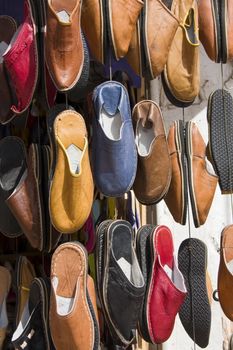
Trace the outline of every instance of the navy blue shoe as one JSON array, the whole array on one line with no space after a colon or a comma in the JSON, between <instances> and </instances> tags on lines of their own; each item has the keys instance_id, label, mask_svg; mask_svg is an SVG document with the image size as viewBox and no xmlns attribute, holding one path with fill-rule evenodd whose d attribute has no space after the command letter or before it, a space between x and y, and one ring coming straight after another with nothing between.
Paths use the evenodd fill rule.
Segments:
<instances>
[{"instance_id":1,"label":"navy blue shoe","mask_svg":"<svg viewBox=\"0 0 233 350\"><path fill-rule=\"evenodd\" d=\"M118 82L112 81L108 81L98 86L94 91L93 96L93 100L95 115L93 123L92 165L95 183L99 191L106 196L117 197L123 196L132 187L136 175L137 165L137 153L134 138L134 133L132 123L131 112L128 94L124 86Z\"/></svg>"}]
</instances>

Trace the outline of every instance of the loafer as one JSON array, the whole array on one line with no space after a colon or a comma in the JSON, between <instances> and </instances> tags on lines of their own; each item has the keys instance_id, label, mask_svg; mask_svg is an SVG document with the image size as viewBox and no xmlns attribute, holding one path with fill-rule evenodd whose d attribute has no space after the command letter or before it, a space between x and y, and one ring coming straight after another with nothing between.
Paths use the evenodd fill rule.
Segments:
<instances>
[{"instance_id":1,"label":"loafer","mask_svg":"<svg viewBox=\"0 0 233 350\"><path fill-rule=\"evenodd\" d=\"M0 44L1 42L0 49L0 120L1 124L5 124L9 122L13 118L14 114L11 110L11 107L13 103L14 96L14 92L9 85L9 83L3 59L3 54L7 49L13 36L17 29L17 25L15 21L12 17L8 16L0 16Z\"/></svg>"},{"instance_id":2,"label":"loafer","mask_svg":"<svg viewBox=\"0 0 233 350\"><path fill-rule=\"evenodd\" d=\"M6 337L8 323L7 306L7 302L6 304L8 294L11 286L11 275L8 269L2 266L0 266L0 277L1 281L0 294L0 319L1 323L0 330L0 349L3 349L3 344Z\"/></svg>"},{"instance_id":3,"label":"loafer","mask_svg":"<svg viewBox=\"0 0 233 350\"><path fill-rule=\"evenodd\" d=\"M16 298L16 327L17 327L19 323L26 304L27 304L29 297L30 287L33 280L36 276L34 268L30 261L24 256L20 256L17 260L16 262L15 271L15 276Z\"/></svg>"},{"instance_id":4,"label":"loafer","mask_svg":"<svg viewBox=\"0 0 233 350\"><path fill-rule=\"evenodd\" d=\"M144 6L142 13L141 40L143 44L144 70L144 75L150 79L156 78L163 70L167 61L169 51L179 25L179 21L174 12L174 5L175 1L169 1L169 5L166 0L145 0ZM155 17L157 21L154 21Z\"/></svg>"},{"instance_id":5,"label":"loafer","mask_svg":"<svg viewBox=\"0 0 233 350\"><path fill-rule=\"evenodd\" d=\"M222 62L225 63L232 60L233 58L233 46L232 42L233 38L232 32L233 28L233 11L232 4L231 0L224 0L219 3L220 10L219 8L220 18L221 33L222 45Z\"/></svg>"},{"instance_id":6,"label":"loafer","mask_svg":"<svg viewBox=\"0 0 233 350\"><path fill-rule=\"evenodd\" d=\"M73 110L64 110L64 106L56 106L49 111L48 122L48 128L50 136L50 142L52 149L52 165L50 175L50 183L49 208L51 221L54 227L61 233L72 233L78 231L84 224L88 218L92 207L94 187L89 158L88 149L88 142L86 126L83 117L78 113Z\"/></svg>"},{"instance_id":7,"label":"loafer","mask_svg":"<svg viewBox=\"0 0 233 350\"><path fill-rule=\"evenodd\" d=\"M176 316L186 296L186 288L184 283L184 279L178 267L174 253L173 241L171 232L168 227L162 225L152 228L149 226L142 227L138 233L137 237L138 251L144 271L147 275L146 281L146 291L140 321L140 330L146 334L146 340L154 344L164 343L170 336L174 326Z\"/></svg>"},{"instance_id":8,"label":"loafer","mask_svg":"<svg viewBox=\"0 0 233 350\"><path fill-rule=\"evenodd\" d=\"M24 9L25 16L22 25L17 30L8 47L3 56L5 66L15 92L17 99L17 103L11 106L11 110L16 114L21 114L28 109L32 101L38 80L38 50L36 36L36 26L37 26L35 10L33 3L27 0L25 0Z\"/></svg>"},{"instance_id":9,"label":"loafer","mask_svg":"<svg viewBox=\"0 0 233 350\"><path fill-rule=\"evenodd\" d=\"M178 266L184 277L185 283L187 290L187 295L180 310L179 315L181 322L186 332L195 343L202 348L208 347L211 323L211 310L208 295L206 275L207 277L207 247L200 239L190 238L183 241L179 247L178 256Z\"/></svg>"},{"instance_id":10,"label":"loafer","mask_svg":"<svg viewBox=\"0 0 233 350\"><path fill-rule=\"evenodd\" d=\"M45 43L45 54L48 71L58 91L67 91L75 87L77 83L83 83L84 73L89 66L88 52L84 38L81 32L81 11L82 1L78 0L67 3L66 1L52 0L47 1L47 17Z\"/></svg>"},{"instance_id":11,"label":"loafer","mask_svg":"<svg viewBox=\"0 0 233 350\"><path fill-rule=\"evenodd\" d=\"M133 230L131 224L124 220L106 220L100 224L97 231L96 260L96 266L97 286L98 294L105 320L113 340L113 344L126 347L134 340L141 307L145 290L145 285L142 273L140 269L133 243Z\"/></svg>"},{"instance_id":12,"label":"loafer","mask_svg":"<svg viewBox=\"0 0 233 350\"><path fill-rule=\"evenodd\" d=\"M62 350L66 348L81 350L99 350L99 335L96 302L95 298L93 281L88 274L88 259L86 250L80 243L76 242L61 244L53 254L51 266L51 281L52 285L51 296L50 319L50 326L52 337L56 350Z\"/></svg>"},{"instance_id":13,"label":"loafer","mask_svg":"<svg viewBox=\"0 0 233 350\"><path fill-rule=\"evenodd\" d=\"M140 12L144 4L143 0L131 0L121 1L113 0L109 0L105 2L106 10L106 17L107 25L109 36L109 41L113 51L114 56L118 60L123 57L127 54L130 43L136 23L139 17ZM117 12L117 16L115 15Z\"/></svg>"},{"instance_id":14,"label":"loafer","mask_svg":"<svg viewBox=\"0 0 233 350\"><path fill-rule=\"evenodd\" d=\"M218 291L219 301L222 309L227 318L233 321L233 304L231 294L233 283L233 272L232 268L233 254L232 243L233 225L229 225L224 228L221 234L220 263L218 273Z\"/></svg>"},{"instance_id":15,"label":"loafer","mask_svg":"<svg viewBox=\"0 0 233 350\"><path fill-rule=\"evenodd\" d=\"M131 39L129 46L128 51L125 57L126 60L129 64L132 69L133 69L134 73L138 75L138 76L142 76L142 66L141 47L140 28L140 21L139 19L136 23Z\"/></svg>"},{"instance_id":16,"label":"loafer","mask_svg":"<svg viewBox=\"0 0 233 350\"><path fill-rule=\"evenodd\" d=\"M92 163L94 180L98 190L106 196L119 197L130 190L133 184L136 175L137 163L137 153L134 139L134 135L128 94L124 86L118 82L108 81L98 86L94 91L93 96L93 100L95 115L93 119Z\"/></svg>"},{"instance_id":17,"label":"loafer","mask_svg":"<svg viewBox=\"0 0 233 350\"><path fill-rule=\"evenodd\" d=\"M171 167L169 151L165 131L162 114L158 105L154 102L149 100L138 102L135 106L132 113L134 123L135 135L135 142L137 146L138 154L138 159L137 172L133 188L137 198L142 204L151 205L159 202L166 194L169 188L171 177Z\"/></svg>"},{"instance_id":18,"label":"loafer","mask_svg":"<svg viewBox=\"0 0 233 350\"><path fill-rule=\"evenodd\" d=\"M7 181L10 179L12 186L12 192L6 200L6 203L17 220L22 230L32 247L42 251L43 247L44 218L42 204L40 197L39 183L40 179L39 172L38 159L39 155L38 155L35 144L30 144L28 156L27 155L25 145L21 139L12 137L9 137L5 147L8 147L10 143L12 148L17 148L22 151L19 159L17 159L17 153L11 155L10 163L9 161L9 157L3 159L2 165L5 170L2 176L3 180L2 185L6 186ZM16 169L20 159L22 159L21 168ZM19 177L16 171L12 172L12 168L20 171ZM7 175L8 177L6 182Z\"/></svg>"},{"instance_id":19,"label":"loafer","mask_svg":"<svg viewBox=\"0 0 233 350\"><path fill-rule=\"evenodd\" d=\"M188 0L182 7L179 3L174 10L174 12L180 23L173 40L162 76L163 87L166 95L169 101L176 106L181 107L186 107L192 104L199 92L200 86L200 66L199 49L198 24L198 10L196 1Z\"/></svg>"},{"instance_id":20,"label":"loafer","mask_svg":"<svg viewBox=\"0 0 233 350\"><path fill-rule=\"evenodd\" d=\"M12 337L12 342L15 349L26 348L30 350L37 350L41 349L50 350L54 350L53 344L51 340L50 331L48 324L49 307L49 303L50 285L49 280L40 278L35 278L31 284L29 298L26 304L19 324Z\"/></svg>"}]
</instances>

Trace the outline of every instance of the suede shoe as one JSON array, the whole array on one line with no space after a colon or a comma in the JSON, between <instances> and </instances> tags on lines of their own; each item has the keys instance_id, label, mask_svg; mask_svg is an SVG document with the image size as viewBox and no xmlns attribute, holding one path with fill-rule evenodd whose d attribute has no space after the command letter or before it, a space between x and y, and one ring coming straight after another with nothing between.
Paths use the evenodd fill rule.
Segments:
<instances>
[{"instance_id":1,"label":"suede shoe","mask_svg":"<svg viewBox=\"0 0 233 350\"><path fill-rule=\"evenodd\" d=\"M7 308L7 298L11 285L11 275L8 269L2 266L0 266L0 278L1 282L0 289L0 349L3 349L3 345L7 332L8 321Z\"/></svg>"},{"instance_id":2,"label":"suede shoe","mask_svg":"<svg viewBox=\"0 0 233 350\"><path fill-rule=\"evenodd\" d=\"M135 140L138 151L138 161L137 172L133 188L137 199L143 204L149 205L160 202L168 191L171 179L171 165L169 152L162 115L159 107L155 102L148 100L137 103L132 111L135 131Z\"/></svg>"},{"instance_id":3,"label":"suede shoe","mask_svg":"<svg viewBox=\"0 0 233 350\"><path fill-rule=\"evenodd\" d=\"M128 93L123 85L114 81L109 81L100 85L94 90L93 97L93 101L95 114L93 122L92 162L94 180L98 190L106 196L119 197L130 190L133 184L136 175L137 163L137 153L134 139L134 135Z\"/></svg>"}]
</instances>

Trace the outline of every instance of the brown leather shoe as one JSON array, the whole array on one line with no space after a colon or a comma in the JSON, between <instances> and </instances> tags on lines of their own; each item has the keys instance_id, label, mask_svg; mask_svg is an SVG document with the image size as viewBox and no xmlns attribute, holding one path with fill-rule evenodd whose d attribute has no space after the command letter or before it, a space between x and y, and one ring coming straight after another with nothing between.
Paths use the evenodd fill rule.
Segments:
<instances>
[{"instance_id":1,"label":"brown leather shoe","mask_svg":"<svg viewBox=\"0 0 233 350\"><path fill-rule=\"evenodd\" d=\"M133 188L137 198L141 203L149 205L159 202L164 197L168 190L171 178L171 166L169 153L163 121L163 118L159 107L155 102L148 100L137 103L133 110L133 115L135 134L135 139L138 151L138 163L137 172Z\"/></svg>"},{"instance_id":2,"label":"brown leather shoe","mask_svg":"<svg viewBox=\"0 0 233 350\"><path fill-rule=\"evenodd\" d=\"M142 70L141 53L141 47L140 28L140 21L138 20L135 26L130 43L128 51L125 57L127 61L135 73L139 76L143 75L142 74Z\"/></svg>"},{"instance_id":3,"label":"brown leather shoe","mask_svg":"<svg viewBox=\"0 0 233 350\"><path fill-rule=\"evenodd\" d=\"M51 268L51 280L52 286L51 293L50 316L50 326L53 342L57 350L71 349L74 350L97 350L99 347L99 337L98 324L96 310L97 310L94 293L93 282L88 275L88 271L87 254L85 248L78 242L61 244L53 254Z\"/></svg>"},{"instance_id":4,"label":"brown leather shoe","mask_svg":"<svg viewBox=\"0 0 233 350\"><path fill-rule=\"evenodd\" d=\"M14 93L9 84L9 82L5 68L3 60L3 54L7 49L12 38L17 29L17 25L14 19L8 16L0 16L0 123L4 124L9 122L13 118L14 114L11 110L12 103L15 103L15 97L12 97Z\"/></svg>"},{"instance_id":5,"label":"brown leather shoe","mask_svg":"<svg viewBox=\"0 0 233 350\"><path fill-rule=\"evenodd\" d=\"M222 46L222 62L225 63L232 60L233 58L233 1L231 0L223 0L221 1L220 2L220 11L219 9L220 15L221 32Z\"/></svg>"},{"instance_id":6,"label":"brown leather shoe","mask_svg":"<svg viewBox=\"0 0 233 350\"><path fill-rule=\"evenodd\" d=\"M106 0L106 15L109 37L110 43L113 49L114 56L118 60L123 57L127 54L130 43L135 27L137 21L139 17L140 12L144 4L142 0Z\"/></svg>"},{"instance_id":7,"label":"brown leather shoe","mask_svg":"<svg viewBox=\"0 0 233 350\"><path fill-rule=\"evenodd\" d=\"M0 287L0 316L1 320L0 331L0 349L2 350L3 349L3 345L6 335L7 328L8 324L8 319L6 307L6 301L11 285L11 275L8 269L2 266L0 266L0 278L1 282Z\"/></svg>"},{"instance_id":8,"label":"brown leather shoe","mask_svg":"<svg viewBox=\"0 0 233 350\"><path fill-rule=\"evenodd\" d=\"M46 62L52 79L57 89L61 91L67 91L74 87L81 78L82 73L85 68L87 57L84 56L88 54L83 44L83 40L81 32L81 12L82 0L72 0L68 1L56 0L49 0L47 4L47 21L45 41Z\"/></svg>"},{"instance_id":9,"label":"brown leather shoe","mask_svg":"<svg viewBox=\"0 0 233 350\"><path fill-rule=\"evenodd\" d=\"M232 297L233 283L233 225L229 225L224 228L221 234L221 243L220 258L220 262L218 274L218 291L219 301L221 305L222 309L227 317L233 322L233 301Z\"/></svg>"},{"instance_id":10,"label":"brown leather shoe","mask_svg":"<svg viewBox=\"0 0 233 350\"><path fill-rule=\"evenodd\" d=\"M187 0L184 2L177 2L174 11L175 15L179 18L180 24L177 30L170 49L164 71L162 77L163 84L166 95L172 104L182 107L186 107L192 104L199 92L200 86L200 69L199 48L198 25L198 12L196 0Z\"/></svg>"},{"instance_id":11,"label":"brown leather shoe","mask_svg":"<svg viewBox=\"0 0 233 350\"><path fill-rule=\"evenodd\" d=\"M144 49L146 69L145 75L148 75L150 79L156 78L163 70L167 60L169 51L174 37L176 33L177 29L179 25L179 19L175 16L172 3L176 3L173 0L169 1L171 6L167 7L165 4L169 2L165 0L145 0L145 4L142 13L142 40Z\"/></svg>"},{"instance_id":12,"label":"brown leather shoe","mask_svg":"<svg viewBox=\"0 0 233 350\"><path fill-rule=\"evenodd\" d=\"M189 190L195 228L200 226L204 224L207 218L214 196L216 188L218 181L218 177L214 173L213 168L211 174L207 169L206 146L202 137L197 127L192 121L186 123L186 154L188 165L188 176Z\"/></svg>"}]
</instances>

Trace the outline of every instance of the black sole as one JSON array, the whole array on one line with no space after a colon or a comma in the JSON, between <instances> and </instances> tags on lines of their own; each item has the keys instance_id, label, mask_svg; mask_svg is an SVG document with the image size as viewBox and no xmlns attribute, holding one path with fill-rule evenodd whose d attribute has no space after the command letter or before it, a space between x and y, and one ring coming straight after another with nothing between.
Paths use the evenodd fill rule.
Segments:
<instances>
[{"instance_id":1,"label":"black sole","mask_svg":"<svg viewBox=\"0 0 233 350\"><path fill-rule=\"evenodd\" d=\"M208 103L208 110L207 115L209 126L209 145L215 171L219 177L219 182L222 193L233 193L233 144L231 139L231 135L233 135L233 121L232 117L233 111L233 100L231 94L225 90L219 89L210 95Z\"/></svg>"},{"instance_id":2,"label":"black sole","mask_svg":"<svg viewBox=\"0 0 233 350\"><path fill-rule=\"evenodd\" d=\"M227 6L226 1L228 0L221 0L220 2L220 6L221 6L219 10L220 19L220 23L218 23L219 27L220 27L221 43L222 44L221 49L222 63L227 63L228 57L228 53L227 34L227 21L226 16Z\"/></svg>"},{"instance_id":3,"label":"black sole","mask_svg":"<svg viewBox=\"0 0 233 350\"><path fill-rule=\"evenodd\" d=\"M184 328L190 337L194 340L196 344L202 348L208 347L211 322L211 311L208 296L206 284L207 249L206 245L199 239L190 238L183 241L180 246L178 254L178 260L179 268L184 277L187 290L187 295L179 313L180 320Z\"/></svg>"}]
</instances>

